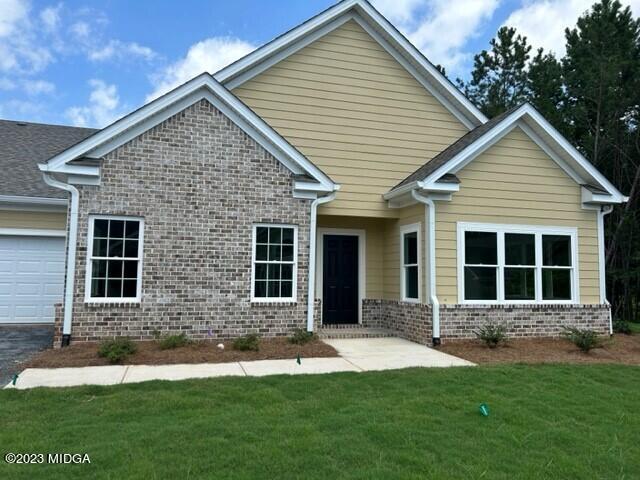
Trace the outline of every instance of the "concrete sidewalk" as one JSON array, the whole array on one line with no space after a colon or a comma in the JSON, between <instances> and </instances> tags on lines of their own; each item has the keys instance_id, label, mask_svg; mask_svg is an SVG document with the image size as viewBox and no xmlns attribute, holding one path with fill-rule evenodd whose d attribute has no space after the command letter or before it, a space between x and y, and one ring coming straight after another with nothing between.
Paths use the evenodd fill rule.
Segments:
<instances>
[{"instance_id":1,"label":"concrete sidewalk","mask_svg":"<svg viewBox=\"0 0 640 480\"><path fill-rule=\"evenodd\" d=\"M83 385L112 385L126 383L134 383L153 380L177 380L231 376L261 376L283 374L295 375L300 374L315 374L339 372L356 372L418 367L470 366L474 363L398 338L375 338L373 339L356 339L324 340L337 350L340 356L327 358L302 358L299 365L295 359L221 363L213 364L180 364L155 366L135 365L94 366L77 368L27 369L18 376L15 386L11 383L4 388L27 389L37 387L65 387Z\"/></svg>"}]
</instances>

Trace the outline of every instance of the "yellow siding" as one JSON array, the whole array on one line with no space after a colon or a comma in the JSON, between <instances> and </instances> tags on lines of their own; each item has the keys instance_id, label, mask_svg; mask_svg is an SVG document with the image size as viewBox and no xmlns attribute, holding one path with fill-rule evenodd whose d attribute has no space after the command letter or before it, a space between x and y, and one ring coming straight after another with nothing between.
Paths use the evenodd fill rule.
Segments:
<instances>
[{"instance_id":1,"label":"yellow siding","mask_svg":"<svg viewBox=\"0 0 640 480\"><path fill-rule=\"evenodd\" d=\"M451 202L436 202L436 235L437 293L442 304L458 303L457 278L456 222L474 222L578 227L579 276L580 280L580 302L588 304L599 303L599 289L597 223L596 211L581 209L581 188L520 129L516 128L497 143L456 174L461 180L461 190L454 194Z\"/></svg>"},{"instance_id":2,"label":"yellow siding","mask_svg":"<svg viewBox=\"0 0 640 480\"><path fill-rule=\"evenodd\" d=\"M29 212L13 210L0 210L0 228L20 228L43 229L57 229L64 230L66 227L66 213L62 212Z\"/></svg>"},{"instance_id":3,"label":"yellow siding","mask_svg":"<svg viewBox=\"0 0 640 480\"><path fill-rule=\"evenodd\" d=\"M430 94L355 22L350 21L270 68L234 90L235 94L314 163L342 186L335 201L320 208L320 213L347 216L397 217L398 211L387 208L381 195L468 131L465 126Z\"/></svg>"}]
</instances>

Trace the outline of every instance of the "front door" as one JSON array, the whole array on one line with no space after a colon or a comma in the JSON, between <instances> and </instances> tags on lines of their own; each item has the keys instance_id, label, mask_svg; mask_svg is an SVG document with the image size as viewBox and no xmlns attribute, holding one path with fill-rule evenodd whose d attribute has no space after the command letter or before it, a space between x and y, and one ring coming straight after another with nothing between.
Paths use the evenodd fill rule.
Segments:
<instances>
[{"instance_id":1,"label":"front door","mask_svg":"<svg viewBox=\"0 0 640 480\"><path fill-rule=\"evenodd\" d=\"M322 301L323 313L323 324L358 324L358 304L359 300L358 289L358 236L352 235L323 235L323 297Z\"/></svg>"}]
</instances>

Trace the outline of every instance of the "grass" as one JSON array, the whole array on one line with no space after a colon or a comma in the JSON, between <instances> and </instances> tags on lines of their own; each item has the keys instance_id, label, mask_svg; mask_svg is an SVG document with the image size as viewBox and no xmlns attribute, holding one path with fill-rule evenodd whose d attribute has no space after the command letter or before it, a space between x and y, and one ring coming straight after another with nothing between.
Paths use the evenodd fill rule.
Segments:
<instances>
[{"instance_id":1,"label":"grass","mask_svg":"<svg viewBox=\"0 0 640 480\"><path fill-rule=\"evenodd\" d=\"M640 334L640 323L634 322L629 322L629 325L631 330L633 334Z\"/></svg>"},{"instance_id":2,"label":"grass","mask_svg":"<svg viewBox=\"0 0 640 480\"><path fill-rule=\"evenodd\" d=\"M495 367L424 369L289 377L233 378L177 382L152 382L122 386L0 391L0 452L65 452L90 454L91 465L9 465L0 460L0 479L140 478L223 478L227 479L278 478L324 479L331 478L454 478L520 479L541 478L640 478L640 408L640 368L615 365L552 365L536 366L514 365ZM486 418L478 414L479 403L488 403L492 414Z\"/></svg>"}]
</instances>

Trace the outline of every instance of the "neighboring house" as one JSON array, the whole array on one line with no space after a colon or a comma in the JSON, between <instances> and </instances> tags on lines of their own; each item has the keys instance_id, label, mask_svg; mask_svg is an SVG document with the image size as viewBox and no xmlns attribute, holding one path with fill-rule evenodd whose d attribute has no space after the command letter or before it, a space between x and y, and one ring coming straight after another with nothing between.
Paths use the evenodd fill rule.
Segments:
<instances>
[{"instance_id":1,"label":"neighboring house","mask_svg":"<svg viewBox=\"0 0 640 480\"><path fill-rule=\"evenodd\" d=\"M610 312L605 296L603 216L626 198L528 104L489 121L383 17L365 0L347 0L334 6L213 75L201 75L40 164L47 183L70 192L68 265L64 305L57 310L58 335L80 341L122 335L148 340L154 331L184 331L193 338L232 337L254 331L264 336L286 334L295 328L315 329L338 325L382 326L421 343L473 336L473 330L490 319L506 322L512 335L533 336L557 335L565 324L610 331Z\"/></svg>"}]
</instances>

